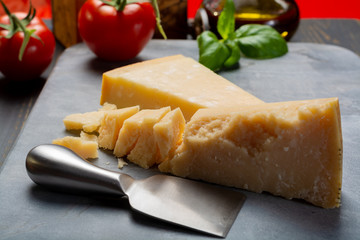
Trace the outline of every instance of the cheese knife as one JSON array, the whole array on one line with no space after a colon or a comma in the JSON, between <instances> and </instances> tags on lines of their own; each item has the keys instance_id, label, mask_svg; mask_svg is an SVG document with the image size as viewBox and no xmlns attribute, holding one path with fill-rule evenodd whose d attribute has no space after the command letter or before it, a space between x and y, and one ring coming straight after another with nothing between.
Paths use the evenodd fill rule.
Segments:
<instances>
[{"instance_id":1,"label":"cheese knife","mask_svg":"<svg viewBox=\"0 0 360 240\"><path fill-rule=\"evenodd\" d=\"M238 191L205 183L172 176L159 174L143 179L137 180L126 174L101 168L83 159L71 150L60 145L44 144L33 148L26 157L26 167L29 177L37 184L57 190L79 193L106 194L127 196L131 207L135 210L147 215L172 223L220 237L226 237L245 200L245 195Z\"/></svg>"}]
</instances>

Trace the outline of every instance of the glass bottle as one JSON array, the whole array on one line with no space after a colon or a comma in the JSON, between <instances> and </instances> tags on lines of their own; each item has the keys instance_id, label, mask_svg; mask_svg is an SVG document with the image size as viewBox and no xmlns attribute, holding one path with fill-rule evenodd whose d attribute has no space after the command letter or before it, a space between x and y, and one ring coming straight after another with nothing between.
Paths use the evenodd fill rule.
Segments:
<instances>
[{"instance_id":1,"label":"glass bottle","mask_svg":"<svg viewBox=\"0 0 360 240\"><path fill-rule=\"evenodd\" d=\"M275 28L286 40L290 40L297 28L299 23L299 8L294 0L234 0L236 11L235 15L236 29L245 24L255 23L260 24L266 24ZM209 30L217 34L217 20L225 4L225 0L203 0L201 7L199 8L195 17L193 30L195 37L205 30Z\"/></svg>"}]
</instances>

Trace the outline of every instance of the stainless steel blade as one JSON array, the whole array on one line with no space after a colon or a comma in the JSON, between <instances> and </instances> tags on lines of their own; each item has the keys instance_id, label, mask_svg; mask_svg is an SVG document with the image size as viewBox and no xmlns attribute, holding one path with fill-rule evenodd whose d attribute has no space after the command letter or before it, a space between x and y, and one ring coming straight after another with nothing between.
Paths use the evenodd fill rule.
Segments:
<instances>
[{"instance_id":1,"label":"stainless steel blade","mask_svg":"<svg viewBox=\"0 0 360 240\"><path fill-rule=\"evenodd\" d=\"M117 172L105 170L94 165L82 159L69 149L56 145L39 145L30 151L26 159L26 168L31 179L38 184L57 189L72 191L77 193L82 192L91 192L107 194L125 195L128 196L131 207L136 210L143 213L162 220L218 236L225 237L230 229L238 214L245 200L245 195L237 191L213 185L166 175L157 175L141 180L135 180L131 176Z\"/></svg>"},{"instance_id":2,"label":"stainless steel blade","mask_svg":"<svg viewBox=\"0 0 360 240\"><path fill-rule=\"evenodd\" d=\"M156 175L143 180L137 180L128 185L125 182L123 189L125 193L129 196L130 205L135 209L151 216L184 226L218 236L225 237L230 229L238 214L245 200L245 194L217 186L200 182L164 175Z\"/></svg>"}]
</instances>

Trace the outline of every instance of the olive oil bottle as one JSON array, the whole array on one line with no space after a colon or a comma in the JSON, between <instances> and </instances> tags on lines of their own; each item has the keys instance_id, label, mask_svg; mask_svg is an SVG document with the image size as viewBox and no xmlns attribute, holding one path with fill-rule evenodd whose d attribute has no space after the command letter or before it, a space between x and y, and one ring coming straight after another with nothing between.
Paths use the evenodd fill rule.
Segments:
<instances>
[{"instance_id":1,"label":"olive oil bottle","mask_svg":"<svg viewBox=\"0 0 360 240\"><path fill-rule=\"evenodd\" d=\"M236 11L235 15L236 27L237 28L245 24L255 23L258 24L266 24L275 28L286 40L290 40L297 28L299 23L299 8L294 0L234 0ZM217 20L225 4L225 0L203 0L201 7L198 10L193 23L193 33L195 37L205 30L209 30L217 34Z\"/></svg>"}]
</instances>

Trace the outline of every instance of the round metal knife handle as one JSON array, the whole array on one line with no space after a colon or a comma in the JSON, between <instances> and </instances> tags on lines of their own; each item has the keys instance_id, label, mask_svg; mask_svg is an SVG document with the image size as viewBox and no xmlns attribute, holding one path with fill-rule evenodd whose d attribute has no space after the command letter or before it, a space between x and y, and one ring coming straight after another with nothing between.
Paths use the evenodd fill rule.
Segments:
<instances>
[{"instance_id":1,"label":"round metal knife handle","mask_svg":"<svg viewBox=\"0 0 360 240\"><path fill-rule=\"evenodd\" d=\"M36 183L43 186L49 187L54 190L65 191L75 193L85 193L125 195L120 182L123 181L126 186L130 185L133 180L130 176L116 172L110 171L96 166L84 160L71 150L63 146L51 144L35 146L28 154L26 158L26 167L29 177Z\"/></svg>"}]
</instances>

